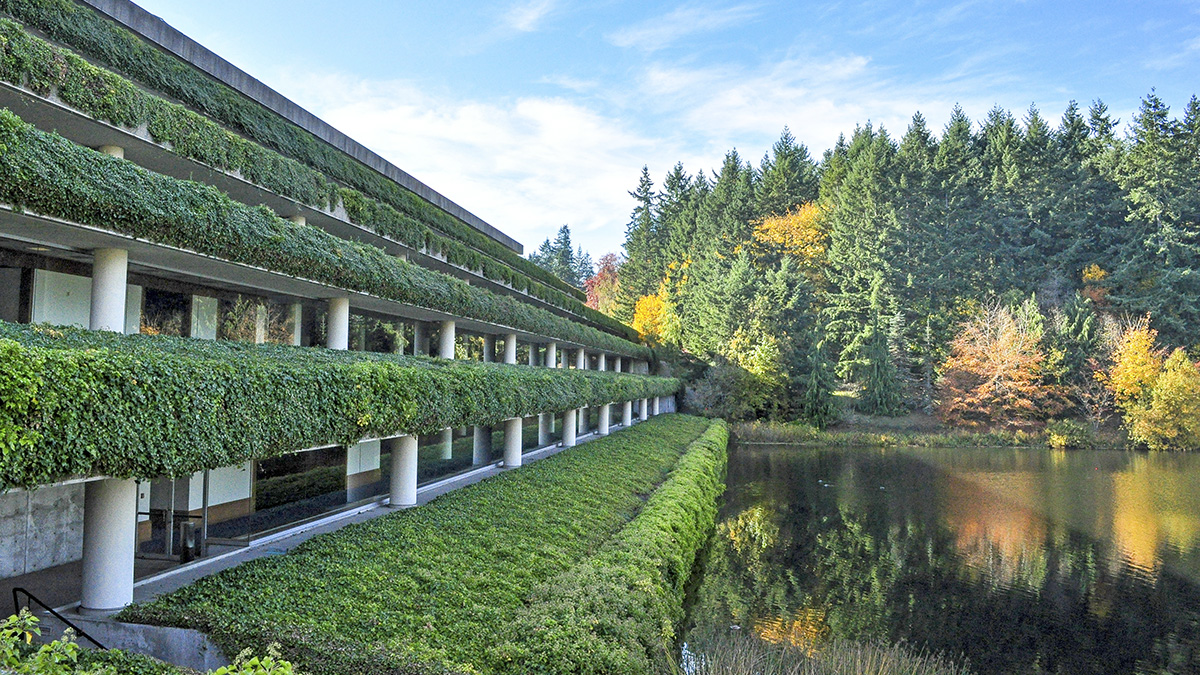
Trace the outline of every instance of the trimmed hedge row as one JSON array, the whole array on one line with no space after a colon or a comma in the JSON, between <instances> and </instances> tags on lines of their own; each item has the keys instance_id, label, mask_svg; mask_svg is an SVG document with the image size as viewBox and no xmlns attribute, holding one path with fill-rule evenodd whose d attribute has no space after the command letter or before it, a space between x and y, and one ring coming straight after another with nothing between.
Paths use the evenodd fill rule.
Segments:
<instances>
[{"instance_id":1,"label":"trimmed hedge row","mask_svg":"<svg viewBox=\"0 0 1200 675\"><path fill-rule=\"evenodd\" d=\"M0 488L44 484L77 476L107 475L117 477L184 476L201 469L234 465L253 458L266 458L309 447L405 433L430 433L442 428L495 423L503 419L674 393L679 380L606 372L567 370L329 350L110 333L0 322Z\"/></svg>"},{"instance_id":2,"label":"trimmed hedge row","mask_svg":"<svg viewBox=\"0 0 1200 675\"><path fill-rule=\"evenodd\" d=\"M489 651L491 673L559 673L645 675L670 671L677 629L684 618L684 595L697 555L714 527L726 469L728 427L718 419L690 447L666 482L651 495L642 511L594 555L538 586L526 607L505 628L499 643Z\"/></svg>"},{"instance_id":3,"label":"trimmed hedge row","mask_svg":"<svg viewBox=\"0 0 1200 675\"><path fill-rule=\"evenodd\" d=\"M418 220L356 190L341 187L313 169L234 134L182 106L149 94L119 76L99 68L73 53L50 44L26 32L20 24L0 18L0 79L45 96L54 95L67 105L94 118L132 129L144 126L156 142L169 145L175 153L223 171L234 172L248 181L315 208L333 211L342 204L349 220L454 264L510 286L580 316L626 338L637 339L633 329L589 307L574 295L529 279L527 270L517 271L508 265L519 259L519 267L541 268L512 253L507 265L456 240L439 235Z\"/></svg>"},{"instance_id":4,"label":"trimmed hedge row","mask_svg":"<svg viewBox=\"0 0 1200 675\"><path fill-rule=\"evenodd\" d=\"M338 675L488 671L482 658L522 606L531 591L583 559L628 523L679 459L686 447L708 427L709 421L681 415L666 415L441 497L421 508L400 512L314 538L285 555L256 560L209 577L151 603L127 608L119 619L205 630L228 654L249 647L258 651L271 642L281 643L283 655L305 672Z\"/></svg>"},{"instance_id":5,"label":"trimmed hedge row","mask_svg":"<svg viewBox=\"0 0 1200 675\"><path fill-rule=\"evenodd\" d=\"M387 203L407 214L518 268L523 272L555 288L582 299L582 292L518 255L510 249L445 212L389 179L181 60L145 42L141 38L86 8L68 0L0 0L0 10L24 22L106 66L127 74L134 80L174 97L202 113L262 144Z\"/></svg>"},{"instance_id":6,"label":"trimmed hedge row","mask_svg":"<svg viewBox=\"0 0 1200 675\"><path fill-rule=\"evenodd\" d=\"M252 207L236 202L214 187L157 174L125 161L79 146L56 135L32 127L7 110L0 110L0 202L148 240L414 305L641 358L651 358L649 349L510 297L494 294L452 277L393 257L377 247L341 239L317 228L284 220L263 206Z\"/></svg>"}]
</instances>

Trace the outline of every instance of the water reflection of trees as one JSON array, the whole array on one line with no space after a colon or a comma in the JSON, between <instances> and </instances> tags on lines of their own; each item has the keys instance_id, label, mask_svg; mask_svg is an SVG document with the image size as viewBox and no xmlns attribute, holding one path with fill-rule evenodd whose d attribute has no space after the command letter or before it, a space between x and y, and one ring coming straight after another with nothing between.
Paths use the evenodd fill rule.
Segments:
<instances>
[{"instance_id":1,"label":"water reflection of trees","mask_svg":"<svg viewBox=\"0 0 1200 675\"><path fill-rule=\"evenodd\" d=\"M1147 577L1127 550L1110 551L1094 537L1046 520L1040 513L1042 484L1014 479L1004 482L1009 498L1028 491L1027 499L1007 499L1004 506L980 497L979 482L947 474L931 464L898 454L810 452L779 457L735 455L729 482L734 488L716 532L693 617L694 624L710 626L737 624L768 639L807 645L831 638L881 638L966 657L983 673L1184 673L1200 669L1200 594L1186 577L1160 567L1157 574ZM1125 550L1121 532L1145 516L1133 510L1128 525L1113 517L1113 540ZM1137 491L1123 486L1125 497L1112 499L1116 513Z\"/></svg>"}]
</instances>

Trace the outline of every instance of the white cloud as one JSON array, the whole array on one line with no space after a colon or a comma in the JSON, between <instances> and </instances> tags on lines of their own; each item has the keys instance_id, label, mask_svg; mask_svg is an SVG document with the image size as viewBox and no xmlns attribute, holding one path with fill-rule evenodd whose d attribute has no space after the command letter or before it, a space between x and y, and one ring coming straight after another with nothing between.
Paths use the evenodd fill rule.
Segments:
<instances>
[{"instance_id":1,"label":"white cloud","mask_svg":"<svg viewBox=\"0 0 1200 675\"><path fill-rule=\"evenodd\" d=\"M754 18L759 10L755 5L743 4L725 8L718 8L699 6L682 6L665 15L654 17L611 33L607 37L610 42L619 47L631 47L647 51L656 51L688 35L713 31L737 25Z\"/></svg>"},{"instance_id":2,"label":"white cloud","mask_svg":"<svg viewBox=\"0 0 1200 675\"><path fill-rule=\"evenodd\" d=\"M537 30L539 24L554 8L555 0L528 0L520 2L510 7L503 17L503 22L506 27L522 32L532 32Z\"/></svg>"}]
</instances>

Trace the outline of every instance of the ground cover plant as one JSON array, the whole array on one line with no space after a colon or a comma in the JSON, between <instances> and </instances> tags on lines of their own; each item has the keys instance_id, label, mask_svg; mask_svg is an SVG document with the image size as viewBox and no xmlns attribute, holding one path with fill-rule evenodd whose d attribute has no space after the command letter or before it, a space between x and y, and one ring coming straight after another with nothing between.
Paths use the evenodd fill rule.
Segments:
<instances>
[{"instance_id":1,"label":"ground cover plant","mask_svg":"<svg viewBox=\"0 0 1200 675\"><path fill-rule=\"evenodd\" d=\"M847 429L821 430L805 423L774 423L755 421L734 426L733 432L741 443L792 444L817 447L915 447L938 448L967 447L1050 447L1054 449L1082 448L1122 448L1124 439L1117 435L1105 432L1095 432L1085 425L1056 422L1039 431L1014 430L969 431L963 430L945 430L935 431Z\"/></svg>"},{"instance_id":2,"label":"ground cover plant","mask_svg":"<svg viewBox=\"0 0 1200 675\"><path fill-rule=\"evenodd\" d=\"M0 79L59 101L91 117L130 129L144 128L151 138L176 154L238 176L250 182L314 208L333 213L342 211L351 222L504 284L576 314L628 339L637 336L625 325L584 305L575 292L530 279L527 261L509 252L503 262L453 238L443 236L416 218L352 188L342 187L317 171L229 131L185 107L147 93L128 80L97 67L72 52L33 36L16 22L0 19Z\"/></svg>"},{"instance_id":3,"label":"ground cover plant","mask_svg":"<svg viewBox=\"0 0 1200 675\"><path fill-rule=\"evenodd\" d=\"M450 493L421 508L396 513L310 540L286 555L257 560L213 576L148 604L127 608L120 619L196 628L208 633L229 653L279 642L284 656L304 671L327 674L439 672L445 670L485 670L479 662L526 604L531 593L603 547L641 511L645 500L676 466L688 445L711 427L707 419L667 414L495 478ZM706 499L707 492L682 492L679 500ZM677 570L674 559L661 563Z\"/></svg>"},{"instance_id":4,"label":"ground cover plant","mask_svg":"<svg viewBox=\"0 0 1200 675\"><path fill-rule=\"evenodd\" d=\"M116 333L0 323L0 486L33 486L77 476L106 475L116 477L186 476L197 470L231 465L312 447L406 433L430 433L444 428L496 423L504 419L674 393L679 380L620 373L543 368L322 349Z\"/></svg>"},{"instance_id":5,"label":"ground cover plant","mask_svg":"<svg viewBox=\"0 0 1200 675\"><path fill-rule=\"evenodd\" d=\"M7 110L0 110L0 202L25 210L71 220L146 240L388 299L576 342L636 358L651 358L650 349L510 297L494 294L452 277L397 258L376 247L340 239L317 228L284 220L265 207L250 207L233 200L214 187L153 173L132 163L78 146L55 134L39 131Z\"/></svg>"},{"instance_id":6,"label":"ground cover plant","mask_svg":"<svg viewBox=\"0 0 1200 675\"><path fill-rule=\"evenodd\" d=\"M537 587L528 603L506 627L498 644L490 651L489 671L500 673L620 673L628 675L665 672L674 660L676 629L684 619L684 594L698 556L715 524L727 463L728 427L718 419L693 443L665 483L651 495L642 511L594 554Z\"/></svg>"}]
</instances>

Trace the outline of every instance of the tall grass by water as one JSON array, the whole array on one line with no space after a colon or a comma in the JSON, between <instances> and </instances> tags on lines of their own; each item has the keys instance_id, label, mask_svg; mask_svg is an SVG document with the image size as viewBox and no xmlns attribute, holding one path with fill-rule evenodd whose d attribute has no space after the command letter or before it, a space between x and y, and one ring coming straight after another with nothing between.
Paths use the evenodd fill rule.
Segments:
<instances>
[{"instance_id":1,"label":"tall grass by water","mask_svg":"<svg viewBox=\"0 0 1200 675\"><path fill-rule=\"evenodd\" d=\"M970 669L945 657L912 651L901 645L890 645L872 642L836 641L823 645L819 649L809 650L786 643L776 644L768 642L751 633L740 631L726 631L693 635L675 675L970 675Z\"/></svg>"}]
</instances>

